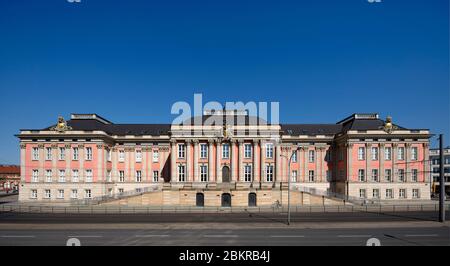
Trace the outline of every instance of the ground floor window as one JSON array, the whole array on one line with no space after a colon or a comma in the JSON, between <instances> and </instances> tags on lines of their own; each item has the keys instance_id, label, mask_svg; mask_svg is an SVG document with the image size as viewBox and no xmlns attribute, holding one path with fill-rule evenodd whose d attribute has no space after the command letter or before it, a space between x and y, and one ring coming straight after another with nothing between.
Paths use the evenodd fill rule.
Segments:
<instances>
[{"instance_id":1,"label":"ground floor window","mask_svg":"<svg viewBox=\"0 0 450 266\"><path fill-rule=\"evenodd\" d=\"M380 198L380 196L379 189L373 189L373 198Z\"/></svg>"},{"instance_id":2,"label":"ground floor window","mask_svg":"<svg viewBox=\"0 0 450 266\"><path fill-rule=\"evenodd\" d=\"M365 189L361 189L360 188L359 193L360 198L366 198L366 190Z\"/></svg>"},{"instance_id":3,"label":"ground floor window","mask_svg":"<svg viewBox=\"0 0 450 266\"><path fill-rule=\"evenodd\" d=\"M85 192L85 198L88 199L92 198L91 189L86 189Z\"/></svg>"},{"instance_id":4,"label":"ground floor window","mask_svg":"<svg viewBox=\"0 0 450 266\"><path fill-rule=\"evenodd\" d=\"M37 190L36 189L32 189L31 192L31 196L30 196L32 199L36 199L37 197Z\"/></svg>"},{"instance_id":5,"label":"ground floor window","mask_svg":"<svg viewBox=\"0 0 450 266\"><path fill-rule=\"evenodd\" d=\"M58 199L64 199L64 191L65 190L62 189L58 190Z\"/></svg>"},{"instance_id":6,"label":"ground floor window","mask_svg":"<svg viewBox=\"0 0 450 266\"><path fill-rule=\"evenodd\" d=\"M50 199L51 197L51 190L47 189L45 191L45 197L46 199Z\"/></svg>"},{"instance_id":7,"label":"ground floor window","mask_svg":"<svg viewBox=\"0 0 450 266\"><path fill-rule=\"evenodd\" d=\"M221 199L221 203L222 207L231 207L231 194L227 193L223 193Z\"/></svg>"},{"instance_id":8,"label":"ground floor window","mask_svg":"<svg viewBox=\"0 0 450 266\"><path fill-rule=\"evenodd\" d=\"M202 193L197 193L196 196L196 206L199 207L203 207L204 205L204 194Z\"/></svg>"},{"instance_id":9,"label":"ground floor window","mask_svg":"<svg viewBox=\"0 0 450 266\"><path fill-rule=\"evenodd\" d=\"M412 197L418 199L416 198L420 198L420 194L419 189L413 189L412 192Z\"/></svg>"},{"instance_id":10,"label":"ground floor window","mask_svg":"<svg viewBox=\"0 0 450 266\"><path fill-rule=\"evenodd\" d=\"M71 199L77 199L78 197L78 190L76 189L72 189L71 192Z\"/></svg>"},{"instance_id":11,"label":"ground floor window","mask_svg":"<svg viewBox=\"0 0 450 266\"><path fill-rule=\"evenodd\" d=\"M386 198L388 199L392 199L393 197L393 190L391 189L386 189Z\"/></svg>"},{"instance_id":12,"label":"ground floor window","mask_svg":"<svg viewBox=\"0 0 450 266\"><path fill-rule=\"evenodd\" d=\"M252 193L254 192L248 194L248 206L251 207L257 206L257 197L256 193Z\"/></svg>"},{"instance_id":13,"label":"ground floor window","mask_svg":"<svg viewBox=\"0 0 450 266\"><path fill-rule=\"evenodd\" d=\"M314 177L315 175L314 170L309 170L308 177L308 181L310 182L314 182L315 177Z\"/></svg>"},{"instance_id":14,"label":"ground floor window","mask_svg":"<svg viewBox=\"0 0 450 266\"><path fill-rule=\"evenodd\" d=\"M406 198L406 189L400 189L399 192L399 198Z\"/></svg>"}]
</instances>

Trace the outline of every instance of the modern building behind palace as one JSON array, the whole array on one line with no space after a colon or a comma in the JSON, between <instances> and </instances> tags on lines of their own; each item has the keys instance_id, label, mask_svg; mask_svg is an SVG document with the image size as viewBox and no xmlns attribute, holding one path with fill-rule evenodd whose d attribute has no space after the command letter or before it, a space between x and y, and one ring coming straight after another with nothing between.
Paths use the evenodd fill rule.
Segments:
<instances>
[{"instance_id":1,"label":"modern building behind palace","mask_svg":"<svg viewBox=\"0 0 450 266\"><path fill-rule=\"evenodd\" d=\"M357 198L384 200L430 200L430 166L428 162L430 133L428 129L409 129L392 123L391 118L382 119L376 114L354 114L336 123L324 124L271 124L242 112L230 111L211 111L200 117L200 125L182 124L115 124L95 114L73 114L67 122L61 117L57 124L43 129L23 129L19 134L21 154L21 174L20 201L66 201L124 194L134 191L146 191L150 188L167 193L148 205L195 205L200 194L205 206L220 206L225 201L234 206L246 206L251 196L253 204L268 205L282 199L291 178L291 188L312 188L318 191L329 191ZM207 124L208 119L217 119L226 123Z\"/></svg>"}]
</instances>

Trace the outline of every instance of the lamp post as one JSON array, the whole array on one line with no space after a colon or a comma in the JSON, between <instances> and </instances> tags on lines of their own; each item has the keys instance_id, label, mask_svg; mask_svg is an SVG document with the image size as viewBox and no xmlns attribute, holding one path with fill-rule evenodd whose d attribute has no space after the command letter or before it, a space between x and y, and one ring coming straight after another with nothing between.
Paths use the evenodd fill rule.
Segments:
<instances>
[{"instance_id":1,"label":"lamp post","mask_svg":"<svg viewBox=\"0 0 450 266\"><path fill-rule=\"evenodd\" d=\"M290 194L291 176L291 162L294 155L297 151L299 149L296 147L292 152L288 160L288 202L287 221L287 225L290 225L291 216L290 213ZM282 157L286 157L287 158L286 156L281 155Z\"/></svg>"}]
</instances>

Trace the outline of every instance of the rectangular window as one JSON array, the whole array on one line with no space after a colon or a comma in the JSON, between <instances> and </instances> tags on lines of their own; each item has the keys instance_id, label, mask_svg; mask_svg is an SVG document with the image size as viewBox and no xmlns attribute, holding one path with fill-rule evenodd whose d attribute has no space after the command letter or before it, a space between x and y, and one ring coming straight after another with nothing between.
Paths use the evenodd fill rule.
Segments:
<instances>
[{"instance_id":1,"label":"rectangular window","mask_svg":"<svg viewBox=\"0 0 450 266\"><path fill-rule=\"evenodd\" d=\"M413 182L417 182L418 180L418 170L416 169L412 169L411 176L411 181Z\"/></svg>"},{"instance_id":2,"label":"rectangular window","mask_svg":"<svg viewBox=\"0 0 450 266\"><path fill-rule=\"evenodd\" d=\"M372 161L377 161L378 159L378 147L372 147L371 149L371 153Z\"/></svg>"},{"instance_id":3,"label":"rectangular window","mask_svg":"<svg viewBox=\"0 0 450 266\"><path fill-rule=\"evenodd\" d=\"M185 165L178 165L178 180L179 182L183 182L187 181L185 179Z\"/></svg>"},{"instance_id":4,"label":"rectangular window","mask_svg":"<svg viewBox=\"0 0 450 266\"><path fill-rule=\"evenodd\" d=\"M397 153L398 157L398 160L404 160L405 152L405 148L403 147L399 147L398 150L398 155Z\"/></svg>"},{"instance_id":5,"label":"rectangular window","mask_svg":"<svg viewBox=\"0 0 450 266\"><path fill-rule=\"evenodd\" d=\"M412 189L412 197L416 199L419 198L420 198L420 196L419 189Z\"/></svg>"},{"instance_id":6,"label":"rectangular window","mask_svg":"<svg viewBox=\"0 0 450 266\"><path fill-rule=\"evenodd\" d=\"M135 178L136 182L142 182L142 172L138 170L137 172L136 170L136 180Z\"/></svg>"},{"instance_id":7,"label":"rectangular window","mask_svg":"<svg viewBox=\"0 0 450 266\"><path fill-rule=\"evenodd\" d=\"M123 150L119 150L119 162L124 162L125 160L125 152Z\"/></svg>"},{"instance_id":8,"label":"rectangular window","mask_svg":"<svg viewBox=\"0 0 450 266\"><path fill-rule=\"evenodd\" d=\"M79 158L79 149L76 147L75 146L72 150L72 159L74 160L78 160Z\"/></svg>"},{"instance_id":9,"label":"rectangular window","mask_svg":"<svg viewBox=\"0 0 450 266\"><path fill-rule=\"evenodd\" d=\"M51 190L50 189L46 189L45 191L45 195L44 193L45 196L45 199L51 199Z\"/></svg>"},{"instance_id":10,"label":"rectangular window","mask_svg":"<svg viewBox=\"0 0 450 266\"><path fill-rule=\"evenodd\" d=\"M250 165L245 165L244 168L244 181L247 182L251 182L252 180L252 166Z\"/></svg>"},{"instance_id":11,"label":"rectangular window","mask_svg":"<svg viewBox=\"0 0 450 266\"><path fill-rule=\"evenodd\" d=\"M404 169L398 169L398 178L399 182L406 182L405 176L405 172Z\"/></svg>"},{"instance_id":12,"label":"rectangular window","mask_svg":"<svg viewBox=\"0 0 450 266\"><path fill-rule=\"evenodd\" d=\"M291 176L291 181L293 182L297 182L297 178L298 174L297 170L293 170Z\"/></svg>"},{"instance_id":13,"label":"rectangular window","mask_svg":"<svg viewBox=\"0 0 450 266\"><path fill-rule=\"evenodd\" d=\"M72 182L79 182L79 171L77 170L72 170Z\"/></svg>"},{"instance_id":14,"label":"rectangular window","mask_svg":"<svg viewBox=\"0 0 450 266\"><path fill-rule=\"evenodd\" d=\"M153 162L158 162L159 160L159 151L157 150L153 150Z\"/></svg>"},{"instance_id":15,"label":"rectangular window","mask_svg":"<svg viewBox=\"0 0 450 266\"><path fill-rule=\"evenodd\" d=\"M153 171L153 182L158 182L159 178L159 171Z\"/></svg>"},{"instance_id":16,"label":"rectangular window","mask_svg":"<svg viewBox=\"0 0 450 266\"><path fill-rule=\"evenodd\" d=\"M252 156L252 148L251 144L245 144L244 147L244 157L247 158L251 158Z\"/></svg>"},{"instance_id":17,"label":"rectangular window","mask_svg":"<svg viewBox=\"0 0 450 266\"><path fill-rule=\"evenodd\" d=\"M50 147L46 147L46 160L50 161L51 159L52 161L52 148Z\"/></svg>"},{"instance_id":18,"label":"rectangular window","mask_svg":"<svg viewBox=\"0 0 450 266\"><path fill-rule=\"evenodd\" d=\"M65 151L66 151L64 147L59 147L59 160L65 160L66 156Z\"/></svg>"},{"instance_id":19,"label":"rectangular window","mask_svg":"<svg viewBox=\"0 0 450 266\"><path fill-rule=\"evenodd\" d=\"M46 170L46 182L52 182L53 180L52 173L53 175L52 170Z\"/></svg>"},{"instance_id":20,"label":"rectangular window","mask_svg":"<svg viewBox=\"0 0 450 266\"><path fill-rule=\"evenodd\" d=\"M78 190L76 189L72 189L71 192L71 199L78 199Z\"/></svg>"},{"instance_id":21,"label":"rectangular window","mask_svg":"<svg viewBox=\"0 0 450 266\"><path fill-rule=\"evenodd\" d=\"M399 189L399 198L406 198L406 189Z\"/></svg>"},{"instance_id":22,"label":"rectangular window","mask_svg":"<svg viewBox=\"0 0 450 266\"><path fill-rule=\"evenodd\" d=\"M185 154L186 148L185 144L178 144L178 158L185 158Z\"/></svg>"},{"instance_id":23,"label":"rectangular window","mask_svg":"<svg viewBox=\"0 0 450 266\"><path fill-rule=\"evenodd\" d=\"M392 151L391 147L385 147L385 158L383 158L387 161L390 161L392 158Z\"/></svg>"},{"instance_id":24,"label":"rectangular window","mask_svg":"<svg viewBox=\"0 0 450 266\"><path fill-rule=\"evenodd\" d=\"M30 198L33 199L37 199L37 190L36 189L32 189L31 192Z\"/></svg>"},{"instance_id":25,"label":"rectangular window","mask_svg":"<svg viewBox=\"0 0 450 266\"><path fill-rule=\"evenodd\" d=\"M372 181L375 182L379 182L378 173L378 169L372 169Z\"/></svg>"},{"instance_id":26,"label":"rectangular window","mask_svg":"<svg viewBox=\"0 0 450 266\"><path fill-rule=\"evenodd\" d=\"M39 160L39 148L35 147L33 147L32 150L32 160Z\"/></svg>"},{"instance_id":27,"label":"rectangular window","mask_svg":"<svg viewBox=\"0 0 450 266\"><path fill-rule=\"evenodd\" d=\"M65 182L65 174L66 174L65 170L59 170L59 177L58 182Z\"/></svg>"},{"instance_id":28,"label":"rectangular window","mask_svg":"<svg viewBox=\"0 0 450 266\"><path fill-rule=\"evenodd\" d=\"M91 161L93 158L92 149L91 147L87 147L86 150L86 159L87 161Z\"/></svg>"},{"instance_id":29,"label":"rectangular window","mask_svg":"<svg viewBox=\"0 0 450 266\"><path fill-rule=\"evenodd\" d=\"M204 158L203 159L207 158L208 154L208 148L207 144L200 144L200 158Z\"/></svg>"},{"instance_id":30,"label":"rectangular window","mask_svg":"<svg viewBox=\"0 0 450 266\"><path fill-rule=\"evenodd\" d=\"M119 171L119 182L125 182L125 178L124 171Z\"/></svg>"},{"instance_id":31,"label":"rectangular window","mask_svg":"<svg viewBox=\"0 0 450 266\"><path fill-rule=\"evenodd\" d=\"M266 165L266 181L269 182L273 182L273 165Z\"/></svg>"},{"instance_id":32,"label":"rectangular window","mask_svg":"<svg viewBox=\"0 0 450 266\"><path fill-rule=\"evenodd\" d=\"M362 198L366 198L366 189L359 189L359 197Z\"/></svg>"},{"instance_id":33,"label":"rectangular window","mask_svg":"<svg viewBox=\"0 0 450 266\"><path fill-rule=\"evenodd\" d=\"M39 180L39 171L37 170L32 170L32 177L31 182L38 182Z\"/></svg>"},{"instance_id":34,"label":"rectangular window","mask_svg":"<svg viewBox=\"0 0 450 266\"><path fill-rule=\"evenodd\" d=\"M273 158L273 145L272 143L268 143L265 145L266 151L266 158Z\"/></svg>"},{"instance_id":35,"label":"rectangular window","mask_svg":"<svg viewBox=\"0 0 450 266\"><path fill-rule=\"evenodd\" d=\"M391 169L385 169L385 180L388 182L392 182L392 174Z\"/></svg>"},{"instance_id":36,"label":"rectangular window","mask_svg":"<svg viewBox=\"0 0 450 266\"><path fill-rule=\"evenodd\" d=\"M85 198L87 199L91 199L92 198L91 189L85 189Z\"/></svg>"},{"instance_id":37,"label":"rectangular window","mask_svg":"<svg viewBox=\"0 0 450 266\"><path fill-rule=\"evenodd\" d=\"M295 151L292 153L292 157L291 161L294 163L298 162L297 161L297 151Z\"/></svg>"},{"instance_id":38,"label":"rectangular window","mask_svg":"<svg viewBox=\"0 0 450 266\"><path fill-rule=\"evenodd\" d=\"M393 189L386 189L386 194L385 195L387 199L392 199L393 197Z\"/></svg>"},{"instance_id":39,"label":"rectangular window","mask_svg":"<svg viewBox=\"0 0 450 266\"><path fill-rule=\"evenodd\" d=\"M200 168L200 176L201 182L207 182L208 180L208 167L205 165L201 165Z\"/></svg>"},{"instance_id":40,"label":"rectangular window","mask_svg":"<svg viewBox=\"0 0 450 266\"><path fill-rule=\"evenodd\" d=\"M360 182L364 182L365 180L365 170L363 169L359 169L358 172L358 179Z\"/></svg>"},{"instance_id":41,"label":"rectangular window","mask_svg":"<svg viewBox=\"0 0 450 266\"><path fill-rule=\"evenodd\" d=\"M136 150L135 155L135 161L138 162L142 162L142 151L140 150Z\"/></svg>"},{"instance_id":42,"label":"rectangular window","mask_svg":"<svg viewBox=\"0 0 450 266\"><path fill-rule=\"evenodd\" d=\"M93 180L93 174L92 170L86 170L86 177L85 182L92 182Z\"/></svg>"},{"instance_id":43,"label":"rectangular window","mask_svg":"<svg viewBox=\"0 0 450 266\"><path fill-rule=\"evenodd\" d=\"M359 147L358 150L358 160L365 160L365 148L363 147Z\"/></svg>"},{"instance_id":44,"label":"rectangular window","mask_svg":"<svg viewBox=\"0 0 450 266\"><path fill-rule=\"evenodd\" d=\"M416 147L412 147L411 152L411 160L418 160L418 148Z\"/></svg>"},{"instance_id":45,"label":"rectangular window","mask_svg":"<svg viewBox=\"0 0 450 266\"><path fill-rule=\"evenodd\" d=\"M379 189L373 189L373 196L372 194L373 198L380 198L380 194Z\"/></svg>"},{"instance_id":46,"label":"rectangular window","mask_svg":"<svg viewBox=\"0 0 450 266\"><path fill-rule=\"evenodd\" d=\"M63 189L59 189L58 191L57 198L60 199L64 199L64 190Z\"/></svg>"},{"instance_id":47,"label":"rectangular window","mask_svg":"<svg viewBox=\"0 0 450 266\"><path fill-rule=\"evenodd\" d=\"M315 177L314 174L315 176L314 170L309 170L308 175L308 181L310 182L314 182Z\"/></svg>"},{"instance_id":48,"label":"rectangular window","mask_svg":"<svg viewBox=\"0 0 450 266\"><path fill-rule=\"evenodd\" d=\"M122 195L124 193L124 189L123 188L119 188L118 191L119 195Z\"/></svg>"},{"instance_id":49,"label":"rectangular window","mask_svg":"<svg viewBox=\"0 0 450 266\"><path fill-rule=\"evenodd\" d=\"M315 152L314 150L310 150L308 154L308 158L310 163L313 163L315 160Z\"/></svg>"},{"instance_id":50,"label":"rectangular window","mask_svg":"<svg viewBox=\"0 0 450 266\"><path fill-rule=\"evenodd\" d=\"M223 144L222 147L222 158L229 158L229 146L230 148L229 144Z\"/></svg>"}]
</instances>

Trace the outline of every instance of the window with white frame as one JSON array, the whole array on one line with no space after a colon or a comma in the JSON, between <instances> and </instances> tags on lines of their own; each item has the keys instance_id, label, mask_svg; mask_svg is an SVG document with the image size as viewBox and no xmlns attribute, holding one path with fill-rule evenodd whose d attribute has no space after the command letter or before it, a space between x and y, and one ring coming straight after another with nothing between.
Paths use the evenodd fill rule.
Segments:
<instances>
[{"instance_id":1,"label":"window with white frame","mask_svg":"<svg viewBox=\"0 0 450 266\"><path fill-rule=\"evenodd\" d=\"M72 152L72 159L74 160L78 160L79 158L79 151L78 147L73 147Z\"/></svg>"},{"instance_id":2,"label":"window with white frame","mask_svg":"<svg viewBox=\"0 0 450 266\"><path fill-rule=\"evenodd\" d=\"M365 147L359 147L358 150L358 160L365 160Z\"/></svg>"},{"instance_id":3,"label":"window with white frame","mask_svg":"<svg viewBox=\"0 0 450 266\"><path fill-rule=\"evenodd\" d=\"M315 151L313 150L309 150L308 155L308 161L311 163L315 161Z\"/></svg>"},{"instance_id":4,"label":"window with white frame","mask_svg":"<svg viewBox=\"0 0 450 266\"><path fill-rule=\"evenodd\" d=\"M32 160L39 160L39 148L35 147L33 147L32 150Z\"/></svg>"},{"instance_id":5,"label":"window with white frame","mask_svg":"<svg viewBox=\"0 0 450 266\"><path fill-rule=\"evenodd\" d=\"M66 149L63 147L59 147L59 160L65 160L66 156Z\"/></svg>"},{"instance_id":6,"label":"window with white frame","mask_svg":"<svg viewBox=\"0 0 450 266\"><path fill-rule=\"evenodd\" d=\"M293 163L297 162L297 151L295 151L292 153L292 157L291 162L295 162Z\"/></svg>"},{"instance_id":7,"label":"window with white frame","mask_svg":"<svg viewBox=\"0 0 450 266\"><path fill-rule=\"evenodd\" d=\"M49 189L45 189L45 191L44 195L45 199L51 199L51 190Z\"/></svg>"},{"instance_id":8,"label":"window with white frame","mask_svg":"<svg viewBox=\"0 0 450 266\"><path fill-rule=\"evenodd\" d=\"M182 164L178 165L178 180L179 182L183 182L187 181L185 179L186 176L185 175L185 165L180 165Z\"/></svg>"},{"instance_id":9,"label":"window with white frame","mask_svg":"<svg viewBox=\"0 0 450 266\"><path fill-rule=\"evenodd\" d=\"M86 174L85 177L85 182L92 182L93 180L93 174L92 170L88 169L85 174Z\"/></svg>"},{"instance_id":10,"label":"window with white frame","mask_svg":"<svg viewBox=\"0 0 450 266\"><path fill-rule=\"evenodd\" d=\"M85 198L87 199L91 199L92 197L91 189L85 189Z\"/></svg>"},{"instance_id":11,"label":"window with white frame","mask_svg":"<svg viewBox=\"0 0 450 266\"><path fill-rule=\"evenodd\" d=\"M53 176L52 178L53 173L52 170L48 169L47 169L45 173L45 181L48 182L52 182L53 180Z\"/></svg>"},{"instance_id":12,"label":"window with white frame","mask_svg":"<svg viewBox=\"0 0 450 266\"><path fill-rule=\"evenodd\" d=\"M124 171L120 170L122 171L119 171L119 182L125 182L125 176Z\"/></svg>"},{"instance_id":13,"label":"window with white frame","mask_svg":"<svg viewBox=\"0 0 450 266\"><path fill-rule=\"evenodd\" d=\"M392 158L392 148L390 147L385 147L385 154L384 158L385 157L384 159L387 161L390 161Z\"/></svg>"},{"instance_id":14,"label":"window with white frame","mask_svg":"<svg viewBox=\"0 0 450 266\"><path fill-rule=\"evenodd\" d=\"M394 197L393 193L393 189L386 189L385 195L387 199L392 199Z\"/></svg>"},{"instance_id":15,"label":"window with white frame","mask_svg":"<svg viewBox=\"0 0 450 266\"><path fill-rule=\"evenodd\" d=\"M46 147L46 160L50 161L51 159L52 161L52 148L50 147Z\"/></svg>"},{"instance_id":16,"label":"window with white frame","mask_svg":"<svg viewBox=\"0 0 450 266\"><path fill-rule=\"evenodd\" d=\"M36 189L32 189L31 191L30 198L33 199L37 199L37 190Z\"/></svg>"},{"instance_id":17,"label":"window with white frame","mask_svg":"<svg viewBox=\"0 0 450 266\"><path fill-rule=\"evenodd\" d=\"M406 198L406 189L399 189L399 198Z\"/></svg>"},{"instance_id":18,"label":"window with white frame","mask_svg":"<svg viewBox=\"0 0 450 266\"><path fill-rule=\"evenodd\" d=\"M85 158L86 157L85 159L88 161L91 161L93 158L92 148L91 147L87 147L86 150L86 154Z\"/></svg>"},{"instance_id":19,"label":"window with white frame","mask_svg":"<svg viewBox=\"0 0 450 266\"><path fill-rule=\"evenodd\" d=\"M266 165L266 181L269 182L273 182L273 165Z\"/></svg>"},{"instance_id":20,"label":"window with white frame","mask_svg":"<svg viewBox=\"0 0 450 266\"><path fill-rule=\"evenodd\" d=\"M413 182L417 182L418 180L418 169L412 169L411 172L411 181Z\"/></svg>"},{"instance_id":21,"label":"window with white frame","mask_svg":"<svg viewBox=\"0 0 450 266\"><path fill-rule=\"evenodd\" d=\"M372 197L375 198L380 198L380 193L379 189L373 189L373 192Z\"/></svg>"},{"instance_id":22,"label":"window with white frame","mask_svg":"<svg viewBox=\"0 0 450 266\"><path fill-rule=\"evenodd\" d=\"M222 147L222 158L229 158L230 147L229 144L223 144Z\"/></svg>"},{"instance_id":23,"label":"window with white frame","mask_svg":"<svg viewBox=\"0 0 450 266\"><path fill-rule=\"evenodd\" d=\"M359 189L359 197L362 198L366 198L366 189Z\"/></svg>"},{"instance_id":24,"label":"window with white frame","mask_svg":"<svg viewBox=\"0 0 450 266\"><path fill-rule=\"evenodd\" d=\"M124 162L125 160L125 154L124 150L119 150L119 154L118 158L119 162Z\"/></svg>"},{"instance_id":25,"label":"window with white frame","mask_svg":"<svg viewBox=\"0 0 450 266\"><path fill-rule=\"evenodd\" d=\"M372 181L375 182L379 182L378 171L378 169L372 169Z\"/></svg>"},{"instance_id":26,"label":"window with white frame","mask_svg":"<svg viewBox=\"0 0 450 266\"><path fill-rule=\"evenodd\" d=\"M252 166L250 165L245 165L244 168L244 181L247 182L251 182L252 180Z\"/></svg>"},{"instance_id":27,"label":"window with white frame","mask_svg":"<svg viewBox=\"0 0 450 266\"><path fill-rule=\"evenodd\" d=\"M124 193L124 189L123 188L119 188L118 191L119 195L122 195Z\"/></svg>"},{"instance_id":28,"label":"window with white frame","mask_svg":"<svg viewBox=\"0 0 450 266\"><path fill-rule=\"evenodd\" d=\"M385 169L385 180L388 182L392 182L392 170L390 169Z\"/></svg>"},{"instance_id":29,"label":"window with white frame","mask_svg":"<svg viewBox=\"0 0 450 266\"><path fill-rule=\"evenodd\" d=\"M158 162L159 160L159 151L157 150L153 150L153 162Z\"/></svg>"},{"instance_id":30,"label":"window with white frame","mask_svg":"<svg viewBox=\"0 0 450 266\"><path fill-rule=\"evenodd\" d=\"M59 189L58 191L57 198L60 199L64 199L64 190L63 189Z\"/></svg>"},{"instance_id":31,"label":"window with white frame","mask_svg":"<svg viewBox=\"0 0 450 266\"><path fill-rule=\"evenodd\" d=\"M72 189L71 192L71 199L78 199L78 190L76 189Z\"/></svg>"},{"instance_id":32,"label":"window with white frame","mask_svg":"<svg viewBox=\"0 0 450 266\"><path fill-rule=\"evenodd\" d=\"M245 144L244 147L244 157L247 158L251 158L252 156L252 148L251 144Z\"/></svg>"},{"instance_id":33,"label":"window with white frame","mask_svg":"<svg viewBox=\"0 0 450 266\"><path fill-rule=\"evenodd\" d=\"M35 169L36 170L32 170L32 175L31 182L38 182L39 180L39 171Z\"/></svg>"},{"instance_id":34,"label":"window with white frame","mask_svg":"<svg viewBox=\"0 0 450 266\"><path fill-rule=\"evenodd\" d=\"M137 172L136 170L136 174L135 178L136 182L142 182L142 173L139 169Z\"/></svg>"},{"instance_id":35,"label":"window with white frame","mask_svg":"<svg viewBox=\"0 0 450 266\"><path fill-rule=\"evenodd\" d=\"M274 148L273 144L272 143L268 143L265 145L266 153L266 158L273 158Z\"/></svg>"},{"instance_id":36,"label":"window with white frame","mask_svg":"<svg viewBox=\"0 0 450 266\"><path fill-rule=\"evenodd\" d=\"M420 198L420 194L419 189L412 189L412 198L416 198L414 199Z\"/></svg>"},{"instance_id":37,"label":"window with white frame","mask_svg":"<svg viewBox=\"0 0 450 266\"><path fill-rule=\"evenodd\" d=\"M291 181L293 182L297 182L298 171L297 170L293 170L291 176Z\"/></svg>"},{"instance_id":38,"label":"window with white frame","mask_svg":"<svg viewBox=\"0 0 450 266\"><path fill-rule=\"evenodd\" d=\"M411 160L418 160L418 148L416 147L412 147L411 150Z\"/></svg>"},{"instance_id":39,"label":"window with white frame","mask_svg":"<svg viewBox=\"0 0 450 266\"><path fill-rule=\"evenodd\" d=\"M398 178L399 182L406 182L405 176L405 172L404 169L398 169Z\"/></svg>"},{"instance_id":40,"label":"window with white frame","mask_svg":"<svg viewBox=\"0 0 450 266\"><path fill-rule=\"evenodd\" d=\"M371 153L372 161L377 161L378 159L378 147L372 147L371 149Z\"/></svg>"},{"instance_id":41,"label":"window with white frame","mask_svg":"<svg viewBox=\"0 0 450 266\"><path fill-rule=\"evenodd\" d=\"M358 181L363 182L365 181L365 170L363 169L359 169L358 172Z\"/></svg>"},{"instance_id":42,"label":"window with white frame","mask_svg":"<svg viewBox=\"0 0 450 266\"><path fill-rule=\"evenodd\" d=\"M64 182L66 181L65 174L66 176L66 171L64 170L59 170L59 177L58 182Z\"/></svg>"},{"instance_id":43,"label":"window with white frame","mask_svg":"<svg viewBox=\"0 0 450 266\"><path fill-rule=\"evenodd\" d=\"M208 148L207 144L200 144L200 158L204 159L207 158L208 154Z\"/></svg>"},{"instance_id":44,"label":"window with white frame","mask_svg":"<svg viewBox=\"0 0 450 266\"><path fill-rule=\"evenodd\" d=\"M201 182L207 182L208 180L208 169L207 165L201 165L200 168L200 178Z\"/></svg>"},{"instance_id":45,"label":"window with white frame","mask_svg":"<svg viewBox=\"0 0 450 266\"><path fill-rule=\"evenodd\" d=\"M186 148L185 144L178 144L178 158L185 158L185 154Z\"/></svg>"},{"instance_id":46,"label":"window with white frame","mask_svg":"<svg viewBox=\"0 0 450 266\"><path fill-rule=\"evenodd\" d=\"M142 151L140 150L136 150L135 155L135 161L138 162L142 162Z\"/></svg>"},{"instance_id":47,"label":"window with white frame","mask_svg":"<svg viewBox=\"0 0 450 266\"><path fill-rule=\"evenodd\" d=\"M75 169L73 169L72 172L72 182L79 182L79 170Z\"/></svg>"},{"instance_id":48,"label":"window with white frame","mask_svg":"<svg viewBox=\"0 0 450 266\"><path fill-rule=\"evenodd\" d=\"M405 148L403 147L399 147L397 152L398 154L396 155L398 155L397 159L400 160L404 160L405 154Z\"/></svg>"},{"instance_id":49,"label":"window with white frame","mask_svg":"<svg viewBox=\"0 0 450 266\"><path fill-rule=\"evenodd\" d=\"M314 170L309 170L308 175L308 181L310 182L314 182L315 177L315 173Z\"/></svg>"},{"instance_id":50,"label":"window with white frame","mask_svg":"<svg viewBox=\"0 0 450 266\"><path fill-rule=\"evenodd\" d=\"M157 170L153 171L153 182L158 182L159 180L159 171L155 171Z\"/></svg>"}]
</instances>

